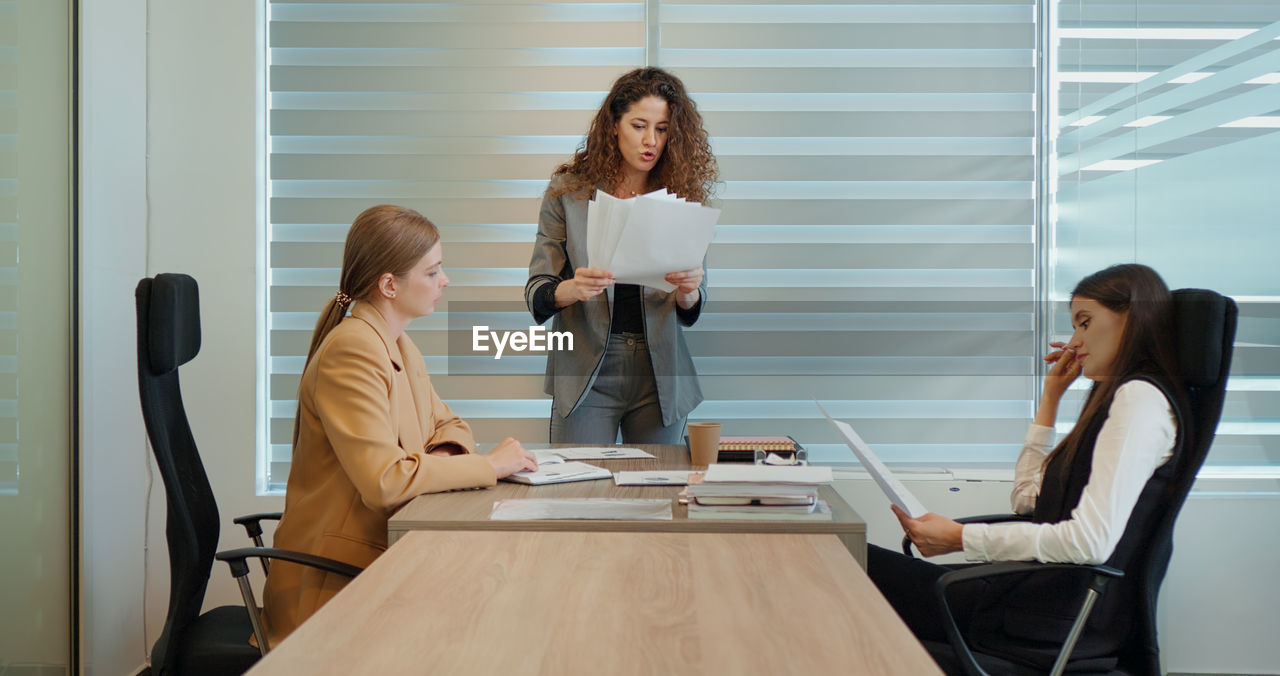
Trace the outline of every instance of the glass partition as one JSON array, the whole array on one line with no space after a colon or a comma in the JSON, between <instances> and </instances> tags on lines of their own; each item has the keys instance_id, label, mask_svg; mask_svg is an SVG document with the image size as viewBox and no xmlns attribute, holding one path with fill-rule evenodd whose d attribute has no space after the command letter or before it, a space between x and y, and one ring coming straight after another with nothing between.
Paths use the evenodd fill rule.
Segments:
<instances>
[{"instance_id":1,"label":"glass partition","mask_svg":"<svg viewBox=\"0 0 1280 676\"><path fill-rule=\"evenodd\" d=\"M1233 297L1240 306L1240 320L1225 410L1209 460L1210 471L1247 474L1274 473L1280 466L1280 283L1276 253L1280 248L1280 160L1280 4L1272 0L1236 1L1227 4L1132 0L1071 0L1052 4L1056 37L1049 110L1054 146L1047 173L1050 196L1048 288L1051 299L1062 301L1082 276L1113 263L1140 262L1156 268L1171 286L1208 288ZM1072 331L1061 303L1048 324L1051 336L1061 338Z\"/></svg>"},{"instance_id":2,"label":"glass partition","mask_svg":"<svg viewBox=\"0 0 1280 676\"><path fill-rule=\"evenodd\" d=\"M63 0L0 0L0 544L0 671L7 676L68 673L71 649L70 404L70 138L69 94L71 82L69 52L70 2Z\"/></svg>"}]
</instances>

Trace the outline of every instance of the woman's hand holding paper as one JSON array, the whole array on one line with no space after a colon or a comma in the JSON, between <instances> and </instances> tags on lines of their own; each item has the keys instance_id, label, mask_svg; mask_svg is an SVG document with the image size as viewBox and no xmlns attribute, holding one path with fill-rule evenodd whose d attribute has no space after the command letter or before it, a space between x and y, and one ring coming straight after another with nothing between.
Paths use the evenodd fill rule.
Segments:
<instances>
[{"instance_id":1,"label":"woman's hand holding paper","mask_svg":"<svg viewBox=\"0 0 1280 676\"><path fill-rule=\"evenodd\" d=\"M555 299L558 307L566 307L574 303L587 300L603 292L606 288L614 283L614 278L611 272L602 269L586 267L580 267L575 270L575 276L558 284L555 290Z\"/></svg>"},{"instance_id":2,"label":"woman's hand holding paper","mask_svg":"<svg viewBox=\"0 0 1280 676\"><path fill-rule=\"evenodd\" d=\"M676 286L677 302L683 309L688 309L694 306L699 300L699 288L705 275L704 269L700 267L693 269L669 273L664 276L665 281Z\"/></svg>"},{"instance_id":3,"label":"woman's hand holding paper","mask_svg":"<svg viewBox=\"0 0 1280 676\"><path fill-rule=\"evenodd\" d=\"M895 505L890 506L905 532L923 556L929 557L963 550L962 524L931 512L919 518L913 519Z\"/></svg>"}]
</instances>

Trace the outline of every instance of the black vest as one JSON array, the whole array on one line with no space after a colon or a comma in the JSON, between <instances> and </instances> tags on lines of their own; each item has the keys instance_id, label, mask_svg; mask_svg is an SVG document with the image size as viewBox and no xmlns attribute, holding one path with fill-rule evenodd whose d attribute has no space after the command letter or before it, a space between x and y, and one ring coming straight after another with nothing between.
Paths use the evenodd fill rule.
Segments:
<instances>
[{"instance_id":1,"label":"black vest","mask_svg":"<svg viewBox=\"0 0 1280 676\"><path fill-rule=\"evenodd\" d=\"M979 651L1048 671L1053 663L1086 595L1092 573L1069 571L1048 571L1039 573L998 578L988 584L971 622L970 640ZM1177 436L1172 457L1156 469L1139 496L1120 539L1106 565L1126 572L1122 579L1112 580L1095 606L1073 653L1067 671L1108 671L1116 666L1118 652L1129 636L1134 611L1139 607L1141 588L1132 564L1167 506L1184 434L1185 422L1179 414ZM1031 521L1039 523L1055 523L1070 518L1089 479L1096 440L1106 417L1102 416L1087 428L1082 443L1070 465L1056 458L1047 465ZM1177 402L1172 389L1156 377L1140 376L1130 379L1145 380L1159 388L1169 402Z\"/></svg>"}]
</instances>

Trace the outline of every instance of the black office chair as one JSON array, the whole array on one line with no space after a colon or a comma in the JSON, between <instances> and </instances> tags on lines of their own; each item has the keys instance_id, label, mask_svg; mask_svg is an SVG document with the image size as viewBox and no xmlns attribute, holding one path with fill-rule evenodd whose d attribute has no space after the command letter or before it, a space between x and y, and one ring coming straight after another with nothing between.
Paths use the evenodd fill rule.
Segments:
<instances>
[{"instance_id":1,"label":"black office chair","mask_svg":"<svg viewBox=\"0 0 1280 676\"><path fill-rule=\"evenodd\" d=\"M925 640L925 646L947 673L980 676L988 674L1044 674L1045 668L1010 656L986 654L970 649L949 607L948 592L953 586L980 580L1000 584L1070 571L1079 578L1074 585L1061 585L1061 576L1041 590L1064 593L1079 592L1082 607L1067 631L1054 642L1035 646L1043 653L1056 656L1049 673L1087 673L1117 675L1160 675L1156 619L1158 595L1172 552L1172 538L1175 521L1211 445L1222 410L1233 348L1238 308L1232 300L1209 290L1181 289L1174 292L1177 352L1189 403L1188 410L1175 410L1179 427L1179 440L1172 459L1148 483L1139 500L1160 502L1143 517L1131 519L1120 541L1131 554L1126 561L1119 552L1103 565L1046 564L1034 562L1003 562L959 568L942 576L935 585L949 640L946 644ZM1090 655L1072 662L1071 655L1082 635L1089 631L1119 633L1116 651L1108 655ZM1104 627L1090 620L1091 612L1099 602L1108 606L1107 616L1119 620L1120 627ZM957 520L963 523L1021 520L1020 516L998 515ZM911 540L903 538L903 551L911 556Z\"/></svg>"},{"instance_id":2,"label":"black office chair","mask_svg":"<svg viewBox=\"0 0 1280 676\"><path fill-rule=\"evenodd\" d=\"M229 564L245 598L245 606L223 606L201 613L220 528L216 503L188 423L179 384L178 367L194 358L200 347L198 287L193 277L180 274L162 274L139 281L136 291L139 390L145 424L166 493L167 515L166 533L171 573L169 605L164 628L152 651L152 672L158 676L177 675L187 676L243 674L268 648L258 620L259 610L248 584L248 558L280 558L354 577L361 569L320 557L268 548L244 548L215 555ZM260 528L260 521L272 515L253 515L236 520ZM249 635L258 634L260 649L249 644Z\"/></svg>"}]
</instances>

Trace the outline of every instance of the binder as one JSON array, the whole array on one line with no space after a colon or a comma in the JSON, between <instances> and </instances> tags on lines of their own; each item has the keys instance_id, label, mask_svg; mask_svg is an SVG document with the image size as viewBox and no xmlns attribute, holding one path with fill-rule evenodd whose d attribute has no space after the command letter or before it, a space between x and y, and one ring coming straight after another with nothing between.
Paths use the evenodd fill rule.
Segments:
<instances>
[{"instance_id":1,"label":"binder","mask_svg":"<svg viewBox=\"0 0 1280 676\"><path fill-rule=\"evenodd\" d=\"M721 435L717 462L761 462L767 453L772 453L798 461L802 465L807 458L805 450L795 439L788 435ZM687 449L689 441L686 434L685 443Z\"/></svg>"}]
</instances>

